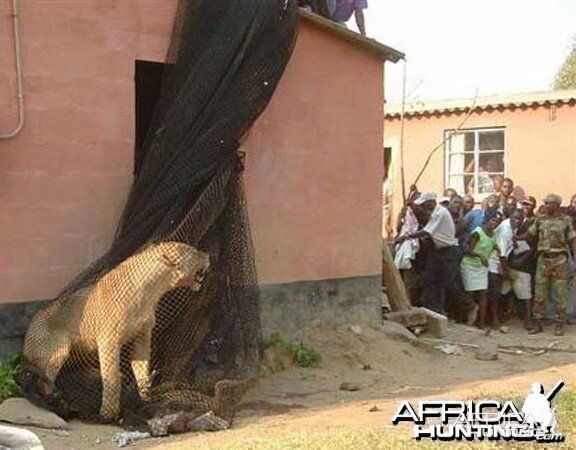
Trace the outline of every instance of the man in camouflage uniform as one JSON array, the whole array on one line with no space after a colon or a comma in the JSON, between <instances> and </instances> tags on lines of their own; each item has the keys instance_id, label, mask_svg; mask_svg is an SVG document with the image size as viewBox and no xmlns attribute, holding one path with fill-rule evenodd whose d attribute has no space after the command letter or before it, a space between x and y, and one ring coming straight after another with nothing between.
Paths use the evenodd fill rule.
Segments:
<instances>
[{"instance_id":1,"label":"man in camouflage uniform","mask_svg":"<svg viewBox=\"0 0 576 450\"><path fill-rule=\"evenodd\" d=\"M529 333L534 334L542 332L542 321L545 317L546 306L551 296L556 299L556 322L555 335L559 336L563 335L567 304L569 271L568 259L569 245L576 251L576 234L572 225L571 219L559 211L562 200L558 195L550 194L544 199L544 214L536 219L533 225L529 228L528 232L537 242L537 267L535 279L535 290L533 312L534 324Z\"/></svg>"}]
</instances>

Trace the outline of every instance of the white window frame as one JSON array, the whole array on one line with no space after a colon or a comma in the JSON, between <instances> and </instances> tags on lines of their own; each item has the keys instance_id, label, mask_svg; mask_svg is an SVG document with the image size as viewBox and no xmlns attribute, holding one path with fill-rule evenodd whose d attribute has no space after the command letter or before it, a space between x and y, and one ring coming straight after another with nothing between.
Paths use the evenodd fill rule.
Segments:
<instances>
[{"instance_id":1,"label":"white window frame","mask_svg":"<svg viewBox=\"0 0 576 450\"><path fill-rule=\"evenodd\" d=\"M450 148L452 135L457 134L474 133L474 189L475 191L473 195L476 201L482 201L491 193L478 193L480 160L480 155L495 154L503 154L503 171L497 173L501 173L503 177L507 177L507 160L506 127L487 127L485 128L472 128L456 130L450 129L444 131L444 189L453 188L449 184L452 176L463 176L470 175L470 173L456 172L450 172L450 157L455 154L460 154L464 155L472 153L468 151L458 152L452 152ZM491 132L496 132L499 131L504 132L504 149L486 150L480 151L479 144L479 137L480 133ZM463 195L467 194L467 186L464 187L465 192L458 194Z\"/></svg>"}]
</instances>

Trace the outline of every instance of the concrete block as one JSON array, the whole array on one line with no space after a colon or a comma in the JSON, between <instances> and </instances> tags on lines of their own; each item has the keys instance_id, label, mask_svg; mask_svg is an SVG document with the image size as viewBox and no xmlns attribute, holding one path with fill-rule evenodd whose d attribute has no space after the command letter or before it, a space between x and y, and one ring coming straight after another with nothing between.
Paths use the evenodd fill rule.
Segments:
<instances>
[{"instance_id":1,"label":"concrete block","mask_svg":"<svg viewBox=\"0 0 576 450\"><path fill-rule=\"evenodd\" d=\"M421 307L420 310L426 315L427 319L427 330L433 335L438 338L446 337L448 333L448 321L447 317L434 311Z\"/></svg>"},{"instance_id":2,"label":"concrete block","mask_svg":"<svg viewBox=\"0 0 576 450\"><path fill-rule=\"evenodd\" d=\"M24 336L25 332L30 321L33 316L41 307L45 306L46 302L36 301L37 302L16 303L12 303L0 305L0 341L15 339ZM0 355L2 352L2 347L0 347Z\"/></svg>"},{"instance_id":3,"label":"concrete block","mask_svg":"<svg viewBox=\"0 0 576 450\"><path fill-rule=\"evenodd\" d=\"M381 287L381 278L377 276L315 281L305 281L283 284L266 284L260 285L260 298L263 335L270 335L275 332L279 332L284 339L291 341L298 340L303 331L318 325L341 326L343 330L347 330L350 325L358 326L364 330L377 326L381 321L380 293Z\"/></svg>"},{"instance_id":4,"label":"concrete block","mask_svg":"<svg viewBox=\"0 0 576 450\"><path fill-rule=\"evenodd\" d=\"M406 328L419 327L426 326L428 322L428 318L424 311L421 310L421 308L411 308L407 310L399 311L392 312L386 315L387 319L398 323L402 325Z\"/></svg>"}]
</instances>

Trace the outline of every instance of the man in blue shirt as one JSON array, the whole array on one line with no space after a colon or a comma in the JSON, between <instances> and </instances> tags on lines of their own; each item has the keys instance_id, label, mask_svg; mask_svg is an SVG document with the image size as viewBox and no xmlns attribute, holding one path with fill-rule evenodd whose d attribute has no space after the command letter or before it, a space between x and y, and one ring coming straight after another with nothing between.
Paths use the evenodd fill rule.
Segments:
<instances>
[{"instance_id":1,"label":"man in blue shirt","mask_svg":"<svg viewBox=\"0 0 576 450\"><path fill-rule=\"evenodd\" d=\"M344 24L351 18L354 13L356 21L359 30L362 35L366 36L365 21L363 11L368 7L367 0L327 0L327 5L330 16L336 22Z\"/></svg>"},{"instance_id":2,"label":"man in blue shirt","mask_svg":"<svg viewBox=\"0 0 576 450\"><path fill-rule=\"evenodd\" d=\"M482 226L488 218L492 216L493 213L498 212L499 204L499 199L497 195L489 195L484 201L481 209L474 209L468 212L463 218L459 225L464 232L463 237L467 237L478 227Z\"/></svg>"}]
</instances>

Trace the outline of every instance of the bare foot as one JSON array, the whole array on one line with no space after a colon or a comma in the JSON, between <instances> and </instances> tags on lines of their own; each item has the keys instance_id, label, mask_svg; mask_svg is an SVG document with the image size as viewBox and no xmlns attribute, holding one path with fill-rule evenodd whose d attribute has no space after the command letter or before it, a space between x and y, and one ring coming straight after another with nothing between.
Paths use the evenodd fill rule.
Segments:
<instances>
[{"instance_id":1,"label":"bare foot","mask_svg":"<svg viewBox=\"0 0 576 450\"><path fill-rule=\"evenodd\" d=\"M473 326L477 319L479 309L478 305L474 305L474 307L468 312L467 321L467 325L472 326Z\"/></svg>"}]
</instances>

